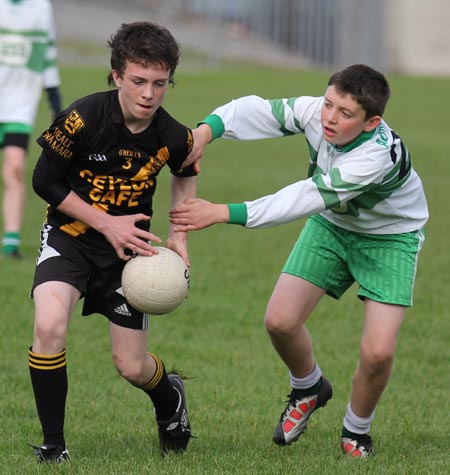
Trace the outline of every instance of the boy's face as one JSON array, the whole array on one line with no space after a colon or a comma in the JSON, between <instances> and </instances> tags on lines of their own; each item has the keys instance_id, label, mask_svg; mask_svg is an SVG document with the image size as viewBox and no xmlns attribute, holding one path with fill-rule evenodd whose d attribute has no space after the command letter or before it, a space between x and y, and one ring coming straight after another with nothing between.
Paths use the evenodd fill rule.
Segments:
<instances>
[{"instance_id":1,"label":"boy's face","mask_svg":"<svg viewBox=\"0 0 450 475\"><path fill-rule=\"evenodd\" d=\"M351 142L363 131L370 131L377 127L381 121L381 117L377 116L372 117L366 120L365 116L365 112L359 104L354 100L350 94L343 94L339 93L334 86L329 86L326 91L321 113L321 121L324 139L328 142L340 147L344 146Z\"/></svg>"},{"instance_id":2,"label":"boy's face","mask_svg":"<svg viewBox=\"0 0 450 475\"><path fill-rule=\"evenodd\" d=\"M146 128L152 120L156 112L163 102L168 87L170 76L170 71L158 64L152 64L147 67L131 62L127 62L122 77L113 69L112 74L115 83L119 90L119 100L125 120L126 125L132 124Z\"/></svg>"}]
</instances>

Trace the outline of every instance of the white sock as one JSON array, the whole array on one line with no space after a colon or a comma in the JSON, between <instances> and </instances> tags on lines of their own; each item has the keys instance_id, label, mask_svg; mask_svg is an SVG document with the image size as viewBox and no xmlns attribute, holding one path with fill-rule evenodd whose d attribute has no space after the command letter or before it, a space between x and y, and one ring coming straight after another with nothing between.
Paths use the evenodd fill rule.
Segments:
<instances>
[{"instance_id":1,"label":"white sock","mask_svg":"<svg viewBox=\"0 0 450 475\"><path fill-rule=\"evenodd\" d=\"M356 415L353 411L351 407L350 403L348 403L346 412L345 416L343 420L343 425L347 430L356 434L367 434L370 430L372 421L374 417L374 411L368 418L363 418Z\"/></svg>"},{"instance_id":2,"label":"white sock","mask_svg":"<svg viewBox=\"0 0 450 475\"><path fill-rule=\"evenodd\" d=\"M316 363L314 369L309 375L304 378L297 378L293 376L291 372L289 372L291 387L295 389L307 389L313 386L321 379L322 373L320 368Z\"/></svg>"}]
</instances>

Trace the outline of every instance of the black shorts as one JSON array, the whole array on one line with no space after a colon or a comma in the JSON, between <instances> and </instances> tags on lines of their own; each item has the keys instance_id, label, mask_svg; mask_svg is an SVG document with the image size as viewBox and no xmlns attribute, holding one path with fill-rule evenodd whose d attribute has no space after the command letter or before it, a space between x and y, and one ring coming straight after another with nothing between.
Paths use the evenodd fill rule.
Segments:
<instances>
[{"instance_id":1,"label":"black shorts","mask_svg":"<svg viewBox=\"0 0 450 475\"><path fill-rule=\"evenodd\" d=\"M98 313L108 318L111 322L124 327L134 329L148 329L148 315L133 308L125 299L121 285L121 273L126 262L120 259L110 245L104 248L95 248L79 239L71 236L60 230L44 224L41 234L41 246L35 270L33 285L31 295L35 287L42 283L50 281L60 281L70 284L79 290L84 301L82 311L82 316Z\"/></svg>"},{"instance_id":2,"label":"black shorts","mask_svg":"<svg viewBox=\"0 0 450 475\"><path fill-rule=\"evenodd\" d=\"M1 143L2 148L9 146L15 146L24 149L27 153L29 145L30 135L22 133L6 133L4 136L2 144Z\"/></svg>"}]
</instances>

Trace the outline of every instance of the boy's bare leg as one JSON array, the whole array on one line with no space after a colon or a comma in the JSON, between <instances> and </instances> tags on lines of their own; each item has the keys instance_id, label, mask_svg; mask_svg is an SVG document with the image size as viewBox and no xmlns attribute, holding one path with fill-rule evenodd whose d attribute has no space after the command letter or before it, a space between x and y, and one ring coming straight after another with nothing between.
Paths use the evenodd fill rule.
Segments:
<instances>
[{"instance_id":1,"label":"boy's bare leg","mask_svg":"<svg viewBox=\"0 0 450 475\"><path fill-rule=\"evenodd\" d=\"M390 378L396 349L397 339L406 311L406 307L381 303L366 298L365 305L365 317L360 350L360 360L353 377L353 382L351 398L351 407L355 414L363 418L370 417L374 410Z\"/></svg>"}]
</instances>

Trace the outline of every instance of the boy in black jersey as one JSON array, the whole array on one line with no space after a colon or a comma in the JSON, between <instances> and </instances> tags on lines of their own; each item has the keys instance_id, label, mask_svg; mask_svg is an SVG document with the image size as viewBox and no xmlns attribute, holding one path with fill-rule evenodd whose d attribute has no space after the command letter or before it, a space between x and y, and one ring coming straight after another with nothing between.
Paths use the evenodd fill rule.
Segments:
<instances>
[{"instance_id":1,"label":"boy in black jersey","mask_svg":"<svg viewBox=\"0 0 450 475\"><path fill-rule=\"evenodd\" d=\"M124 298L120 281L122 268L133 255L151 255L157 252L150 242L162 242L159 237L149 232L153 197L159 172L166 164L171 170L171 196L173 206L195 195L197 178L192 166L181 171L181 165L192 148L192 135L190 130L170 116L161 106L179 60L178 45L168 29L149 22L136 22L123 25L108 43L111 48L111 71L108 81L115 89L81 98L68 107L37 140L43 150L33 174L33 188L49 205L46 219L41 234L41 245L36 267L32 291L35 308L34 342L29 350L29 369L43 435L43 445L34 449L39 462L68 460L64 430L65 403L68 386L66 368L66 344L69 321L77 301L84 297L82 315L98 313L108 318L114 364L122 377L148 394L155 408L161 451L181 452L186 448L191 434L182 379L177 374L167 374L161 359L147 350L148 316L131 307ZM174 233L171 225L166 245L178 253L189 266L186 233Z\"/></svg>"}]
</instances>

